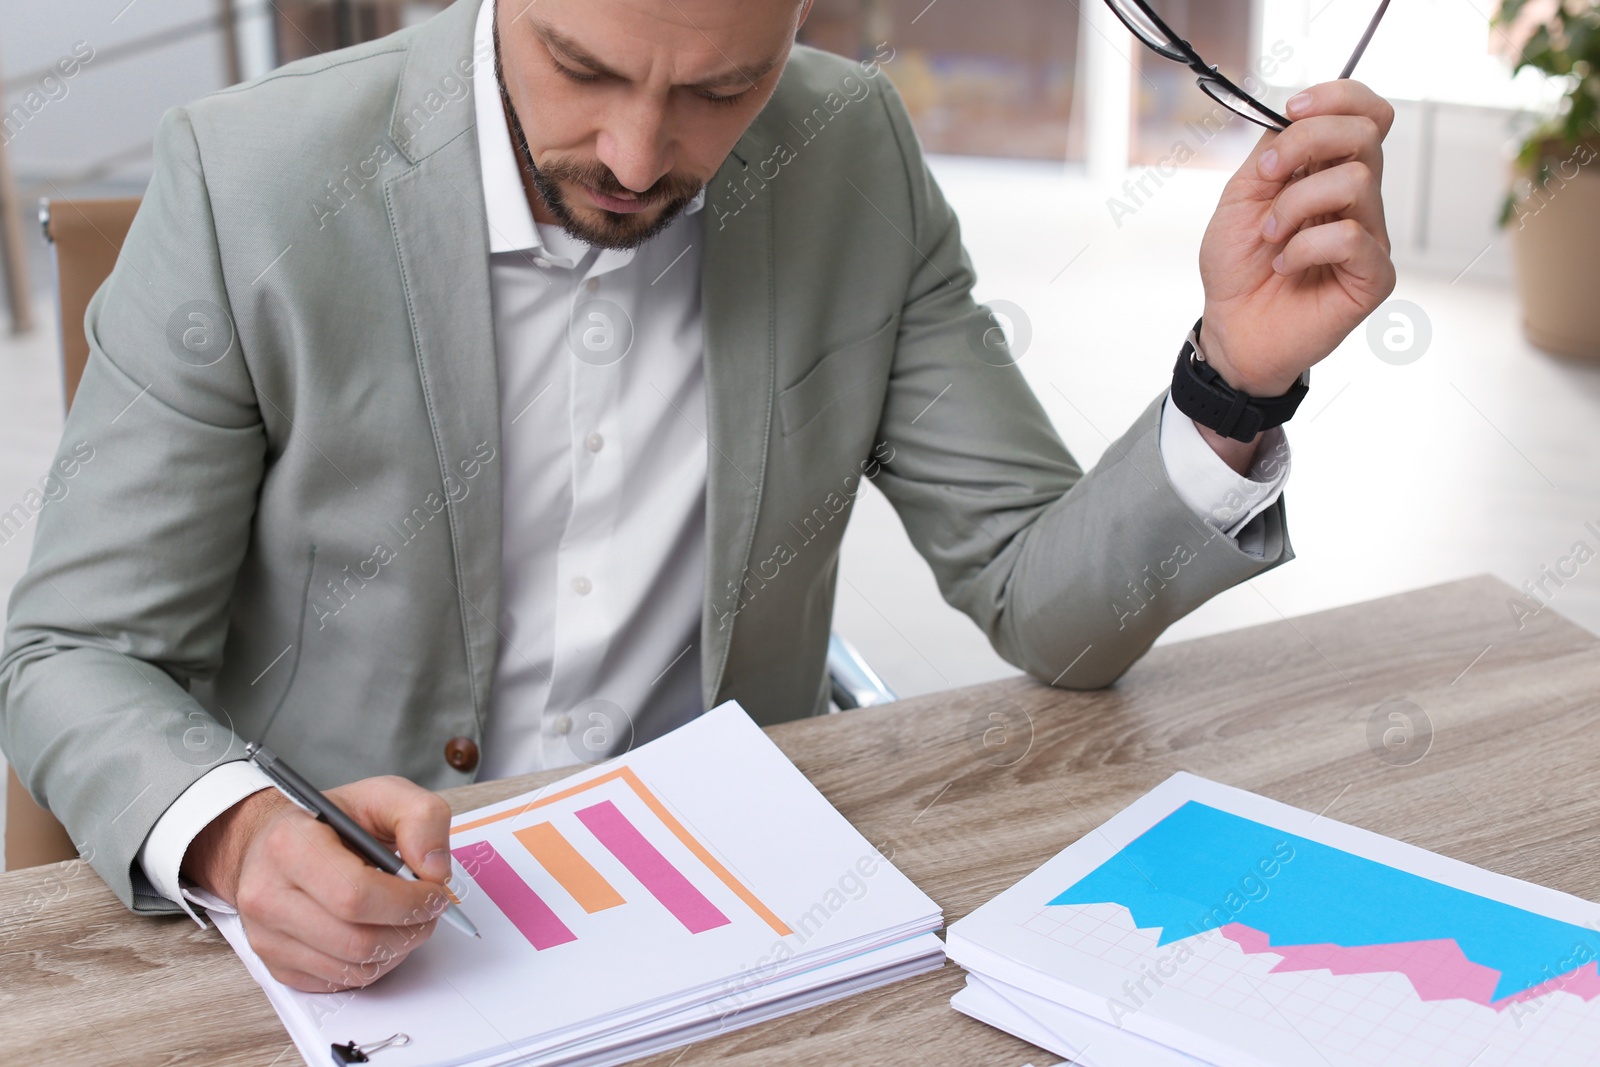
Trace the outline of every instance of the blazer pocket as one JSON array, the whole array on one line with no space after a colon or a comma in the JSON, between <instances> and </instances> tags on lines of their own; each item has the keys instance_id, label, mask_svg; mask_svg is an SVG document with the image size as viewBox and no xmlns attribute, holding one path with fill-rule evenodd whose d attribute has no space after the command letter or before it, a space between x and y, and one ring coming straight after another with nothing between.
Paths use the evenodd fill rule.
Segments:
<instances>
[{"instance_id":1,"label":"blazer pocket","mask_svg":"<svg viewBox=\"0 0 1600 1067\"><path fill-rule=\"evenodd\" d=\"M800 379L779 394L778 402L782 436L788 437L802 430L841 398L869 383L878 374L880 362L875 356L886 347L891 353L900 314L896 312L869 334L838 347L825 355Z\"/></svg>"}]
</instances>

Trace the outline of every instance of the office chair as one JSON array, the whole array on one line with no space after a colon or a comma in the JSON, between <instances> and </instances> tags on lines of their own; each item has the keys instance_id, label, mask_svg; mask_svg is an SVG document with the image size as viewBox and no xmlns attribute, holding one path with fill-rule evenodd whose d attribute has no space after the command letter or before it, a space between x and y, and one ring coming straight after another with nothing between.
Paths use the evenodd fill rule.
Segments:
<instances>
[{"instance_id":1,"label":"office chair","mask_svg":"<svg viewBox=\"0 0 1600 1067\"><path fill-rule=\"evenodd\" d=\"M89 300L111 271L141 198L41 201L40 219L56 271L64 395L69 408L90 352L82 324ZM5 867L14 870L74 858L77 852L63 825L30 797L14 770L8 767L5 837ZM894 701L895 695L852 646L836 633L830 635L827 661L832 701L841 711Z\"/></svg>"}]
</instances>

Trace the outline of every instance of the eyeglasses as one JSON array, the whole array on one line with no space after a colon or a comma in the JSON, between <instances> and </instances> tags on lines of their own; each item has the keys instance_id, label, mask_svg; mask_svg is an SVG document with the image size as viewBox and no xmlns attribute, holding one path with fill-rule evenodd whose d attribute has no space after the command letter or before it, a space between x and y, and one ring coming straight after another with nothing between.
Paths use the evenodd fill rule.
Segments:
<instances>
[{"instance_id":1,"label":"eyeglasses","mask_svg":"<svg viewBox=\"0 0 1600 1067\"><path fill-rule=\"evenodd\" d=\"M1147 46L1164 57L1184 64L1197 74L1197 85L1216 102L1258 125L1281 133L1292 121L1267 106L1220 73L1217 67L1205 63L1188 42L1172 31L1144 0L1106 0L1107 4L1128 29ZM1339 76L1343 80L1351 75L1389 4L1389 0L1382 1Z\"/></svg>"}]
</instances>

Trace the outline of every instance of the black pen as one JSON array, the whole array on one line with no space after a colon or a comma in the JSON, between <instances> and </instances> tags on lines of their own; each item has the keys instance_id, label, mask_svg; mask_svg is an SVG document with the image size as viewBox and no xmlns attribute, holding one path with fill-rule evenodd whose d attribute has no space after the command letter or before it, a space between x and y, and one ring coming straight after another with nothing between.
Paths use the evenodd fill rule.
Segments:
<instances>
[{"instance_id":1,"label":"black pen","mask_svg":"<svg viewBox=\"0 0 1600 1067\"><path fill-rule=\"evenodd\" d=\"M245 749L246 757L258 767L288 799L329 825L349 847L382 871L412 881L419 879L405 863L328 798L262 745L251 742ZM454 903L448 905L439 917L472 937L482 938L475 926Z\"/></svg>"}]
</instances>

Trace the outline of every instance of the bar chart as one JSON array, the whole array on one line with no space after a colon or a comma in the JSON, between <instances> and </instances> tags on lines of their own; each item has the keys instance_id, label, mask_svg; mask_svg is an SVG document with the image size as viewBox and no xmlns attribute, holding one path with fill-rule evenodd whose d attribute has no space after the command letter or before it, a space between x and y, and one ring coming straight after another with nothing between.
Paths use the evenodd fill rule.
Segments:
<instances>
[{"instance_id":1,"label":"bar chart","mask_svg":"<svg viewBox=\"0 0 1600 1067\"><path fill-rule=\"evenodd\" d=\"M687 934L700 934L731 924L729 913L696 885L696 877L714 879L780 937L792 931L681 822L629 767L621 767L586 782L452 829L453 838L500 823L489 836L453 847L451 852L467 875L536 951L547 951L579 940L581 931L558 913L576 907L591 917L645 899L655 901ZM641 815L686 851L692 870L668 857L639 824ZM519 870L530 858L550 881L541 881L545 895ZM622 885L599 868L608 856L633 884ZM630 816L618 800L637 801ZM552 882L563 898L550 897ZM615 796L601 796L608 788L621 791Z\"/></svg>"}]
</instances>

